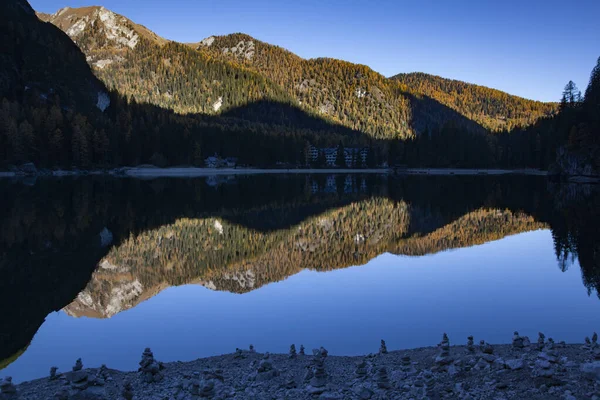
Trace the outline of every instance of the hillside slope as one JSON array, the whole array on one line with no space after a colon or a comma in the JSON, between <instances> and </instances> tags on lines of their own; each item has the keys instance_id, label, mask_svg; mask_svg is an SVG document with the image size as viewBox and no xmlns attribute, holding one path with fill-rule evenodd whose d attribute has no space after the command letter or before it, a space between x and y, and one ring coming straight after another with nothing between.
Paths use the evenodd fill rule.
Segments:
<instances>
[{"instance_id":1,"label":"hillside slope","mask_svg":"<svg viewBox=\"0 0 600 400\"><path fill-rule=\"evenodd\" d=\"M557 110L557 103L545 103L521 98L495 89L423 73L396 74L391 79L400 83L405 90L417 95L421 94L429 97L473 120L493 131L509 130L517 126L528 126L542 117L554 114Z\"/></svg>"}]
</instances>

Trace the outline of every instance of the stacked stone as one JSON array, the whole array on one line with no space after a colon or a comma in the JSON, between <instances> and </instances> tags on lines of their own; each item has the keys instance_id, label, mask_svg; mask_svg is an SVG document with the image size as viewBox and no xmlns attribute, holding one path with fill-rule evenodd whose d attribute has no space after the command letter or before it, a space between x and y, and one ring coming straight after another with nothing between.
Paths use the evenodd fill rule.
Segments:
<instances>
[{"instance_id":1,"label":"stacked stone","mask_svg":"<svg viewBox=\"0 0 600 400\"><path fill-rule=\"evenodd\" d=\"M299 353L301 355L305 355L305 348L301 343Z\"/></svg>"},{"instance_id":2,"label":"stacked stone","mask_svg":"<svg viewBox=\"0 0 600 400\"><path fill-rule=\"evenodd\" d=\"M72 371L81 371L83 369L83 365L82 360L80 357L79 359L77 359L75 364L72 368Z\"/></svg>"},{"instance_id":3,"label":"stacked stone","mask_svg":"<svg viewBox=\"0 0 600 400\"><path fill-rule=\"evenodd\" d=\"M523 337L521 337L517 331L515 331L512 340L512 344L513 348L517 349L521 349L524 348L524 341Z\"/></svg>"},{"instance_id":4,"label":"stacked stone","mask_svg":"<svg viewBox=\"0 0 600 400\"><path fill-rule=\"evenodd\" d=\"M234 354L234 358L237 359L241 359L245 358L245 356L243 352L240 348L236 348L236 350Z\"/></svg>"},{"instance_id":5,"label":"stacked stone","mask_svg":"<svg viewBox=\"0 0 600 400\"><path fill-rule=\"evenodd\" d=\"M473 336L468 336L467 341L467 345L466 347L468 352L471 353L475 353L474 340Z\"/></svg>"},{"instance_id":6,"label":"stacked stone","mask_svg":"<svg viewBox=\"0 0 600 400\"><path fill-rule=\"evenodd\" d=\"M492 345L488 343L484 342L484 344L482 348L482 352L485 354L493 355L494 351Z\"/></svg>"},{"instance_id":7,"label":"stacked stone","mask_svg":"<svg viewBox=\"0 0 600 400\"><path fill-rule=\"evenodd\" d=\"M542 377L549 378L553 376L555 372L553 366L559 359L553 358L546 353L541 351L538 356L532 374L535 377Z\"/></svg>"},{"instance_id":8,"label":"stacked stone","mask_svg":"<svg viewBox=\"0 0 600 400\"><path fill-rule=\"evenodd\" d=\"M254 353L256 352L254 347L253 344L250 344L249 347L249 351L250 353Z\"/></svg>"},{"instance_id":9,"label":"stacked stone","mask_svg":"<svg viewBox=\"0 0 600 400\"><path fill-rule=\"evenodd\" d=\"M537 347L539 351L543 350L543 349L545 345L545 335L541 332L539 332L538 335Z\"/></svg>"},{"instance_id":10,"label":"stacked stone","mask_svg":"<svg viewBox=\"0 0 600 400\"><path fill-rule=\"evenodd\" d=\"M16 386L12 383L12 377L7 377L0 381L0 394L2 394L4 398L8 398L17 397L17 390Z\"/></svg>"},{"instance_id":11,"label":"stacked stone","mask_svg":"<svg viewBox=\"0 0 600 400\"><path fill-rule=\"evenodd\" d=\"M290 359L294 359L298 356L297 355L295 344L292 344L290 347L289 353L289 357Z\"/></svg>"},{"instance_id":12,"label":"stacked stone","mask_svg":"<svg viewBox=\"0 0 600 400\"><path fill-rule=\"evenodd\" d=\"M99 370L99 374L104 378L108 378L110 375L108 371L108 369L106 365L104 364L102 364Z\"/></svg>"},{"instance_id":13,"label":"stacked stone","mask_svg":"<svg viewBox=\"0 0 600 400\"><path fill-rule=\"evenodd\" d=\"M277 370L274 369L270 360L270 354L267 352L264 357L260 362L258 367L256 376L256 380L261 381L270 379L279 375Z\"/></svg>"},{"instance_id":14,"label":"stacked stone","mask_svg":"<svg viewBox=\"0 0 600 400\"><path fill-rule=\"evenodd\" d=\"M58 367L54 366L50 368L50 378L48 379L52 380L50 381L58 379L59 376L57 375Z\"/></svg>"},{"instance_id":15,"label":"stacked stone","mask_svg":"<svg viewBox=\"0 0 600 400\"><path fill-rule=\"evenodd\" d=\"M326 382L327 376L324 365L325 357L318 357L314 359L313 376L310 382L310 385L317 388L325 386Z\"/></svg>"},{"instance_id":16,"label":"stacked stone","mask_svg":"<svg viewBox=\"0 0 600 400\"><path fill-rule=\"evenodd\" d=\"M158 382L162 380L163 376L160 372L163 368L161 364L155 360L152 352L150 348L146 348L142 354L142 358L139 364L140 366L139 370L142 374L143 378L146 383Z\"/></svg>"},{"instance_id":17,"label":"stacked stone","mask_svg":"<svg viewBox=\"0 0 600 400\"><path fill-rule=\"evenodd\" d=\"M438 367L446 367L454 361L450 354L450 344L449 339L446 333L444 333L441 343L437 346L440 348L440 352L436 358L435 357L435 362Z\"/></svg>"},{"instance_id":18,"label":"stacked stone","mask_svg":"<svg viewBox=\"0 0 600 400\"><path fill-rule=\"evenodd\" d=\"M89 386L88 373L83 370L83 364L81 358L77 359L75 364L72 368L72 371L66 374L66 377L70 384L71 388L77 391L81 391L85 390Z\"/></svg>"},{"instance_id":19,"label":"stacked stone","mask_svg":"<svg viewBox=\"0 0 600 400\"><path fill-rule=\"evenodd\" d=\"M294 389L297 387L297 383L294 376L291 374L290 373L287 377L285 382L284 385L286 389Z\"/></svg>"},{"instance_id":20,"label":"stacked stone","mask_svg":"<svg viewBox=\"0 0 600 400\"><path fill-rule=\"evenodd\" d=\"M365 379L368 373L367 361L363 360L356 363L356 365L355 374L358 379Z\"/></svg>"},{"instance_id":21,"label":"stacked stone","mask_svg":"<svg viewBox=\"0 0 600 400\"><path fill-rule=\"evenodd\" d=\"M589 346L594 360L600 360L600 347L598 344L598 336L596 332L594 332L591 341L590 346Z\"/></svg>"},{"instance_id":22,"label":"stacked stone","mask_svg":"<svg viewBox=\"0 0 600 400\"><path fill-rule=\"evenodd\" d=\"M400 367L402 372L409 374L416 372L415 368L413 366L411 361L411 357L408 355L406 355L401 358L401 367Z\"/></svg>"},{"instance_id":23,"label":"stacked stone","mask_svg":"<svg viewBox=\"0 0 600 400\"><path fill-rule=\"evenodd\" d=\"M313 350L313 361L312 376L307 387L307 390L310 394L315 395L320 394L324 392L327 380L327 376L324 364L327 352L322 346L319 350Z\"/></svg>"},{"instance_id":24,"label":"stacked stone","mask_svg":"<svg viewBox=\"0 0 600 400\"><path fill-rule=\"evenodd\" d=\"M133 398L133 391L131 383L132 382L126 381L124 384L121 394L124 399L127 400L132 400Z\"/></svg>"},{"instance_id":25,"label":"stacked stone","mask_svg":"<svg viewBox=\"0 0 600 400\"><path fill-rule=\"evenodd\" d=\"M385 341L382 338L379 351L379 354L387 354L388 352Z\"/></svg>"},{"instance_id":26,"label":"stacked stone","mask_svg":"<svg viewBox=\"0 0 600 400\"><path fill-rule=\"evenodd\" d=\"M586 349L590 350L592 349L592 345L591 341L589 337L585 337L583 348Z\"/></svg>"},{"instance_id":27,"label":"stacked stone","mask_svg":"<svg viewBox=\"0 0 600 400\"><path fill-rule=\"evenodd\" d=\"M324 347L320 347L319 351L322 358L326 358L328 356L328 352Z\"/></svg>"},{"instance_id":28,"label":"stacked stone","mask_svg":"<svg viewBox=\"0 0 600 400\"><path fill-rule=\"evenodd\" d=\"M377 369L375 380L377 384L377 386L381 389L388 390L392 388L386 367L382 366Z\"/></svg>"}]
</instances>

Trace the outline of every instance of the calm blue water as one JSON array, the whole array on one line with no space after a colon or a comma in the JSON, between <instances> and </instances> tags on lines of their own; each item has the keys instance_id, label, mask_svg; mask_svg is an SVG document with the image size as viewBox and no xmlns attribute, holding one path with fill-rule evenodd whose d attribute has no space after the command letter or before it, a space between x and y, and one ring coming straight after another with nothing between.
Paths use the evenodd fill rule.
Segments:
<instances>
[{"instance_id":1,"label":"calm blue water","mask_svg":"<svg viewBox=\"0 0 600 400\"><path fill-rule=\"evenodd\" d=\"M88 368L106 364L112 368L135 370L144 347L151 347L157 359L163 361L186 360L232 352L238 347L246 348L251 343L260 351L287 352L290 343L303 344L308 349L323 345L334 355L355 355L378 351L379 339L385 339L389 350L433 345L439 342L442 333L447 331L453 343L464 343L468 335L494 343L508 343L514 330L534 338L540 330L556 340L578 342L600 328L600 301L594 292L590 296L582 283L582 275L577 261L564 273L558 267L551 230L541 230L511 236L482 245L418 257L397 256L385 253L363 265L322 273L305 270L280 282L272 283L245 294L212 291L198 285L171 287L131 309L119 313L108 319L74 318L61 311L49 314L25 353L0 373L13 376L18 381L46 376L51 365L55 365L65 372L80 356Z\"/></svg>"}]
</instances>

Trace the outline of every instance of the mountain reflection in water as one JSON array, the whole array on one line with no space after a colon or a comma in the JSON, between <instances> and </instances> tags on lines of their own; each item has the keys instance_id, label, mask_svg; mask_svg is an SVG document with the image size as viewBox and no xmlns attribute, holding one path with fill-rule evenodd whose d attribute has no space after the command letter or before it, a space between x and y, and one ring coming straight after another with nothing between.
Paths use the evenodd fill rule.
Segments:
<instances>
[{"instance_id":1,"label":"mountain reflection in water","mask_svg":"<svg viewBox=\"0 0 600 400\"><path fill-rule=\"evenodd\" d=\"M585 289L590 295L600 287L598 195L592 186L549 186L544 178L517 176L485 177L392 177L368 175L267 176L183 180L171 179L146 181L119 179L40 180L30 187L16 182L0 182L4 196L0 199L2 227L0 234L0 304L7 327L0 334L0 357L8 365L29 343L50 312L62 309L73 317L110 318L145 301L172 286L198 284L219 292L248 293L306 270L331 271L364 264L385 253L406 256L421 256L485 243L523 232L550 229L558 268L565 270L578 259Z\"/></svg>"}]
</instances>

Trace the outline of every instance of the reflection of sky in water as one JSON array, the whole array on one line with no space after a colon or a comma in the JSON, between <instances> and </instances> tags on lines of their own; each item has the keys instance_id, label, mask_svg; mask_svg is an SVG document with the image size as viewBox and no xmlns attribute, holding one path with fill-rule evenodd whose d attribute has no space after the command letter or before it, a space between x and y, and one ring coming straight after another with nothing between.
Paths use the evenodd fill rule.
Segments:
<instances>
[{"instance_id":1,"label":"reflection of sky in water","mask_svg":"<svg viewBox=\"0 0 600 400\"><path fill-rule=\"evenodd\" d=\"M377 351L380 339L385 339L389 349L429 346L438 343L442 333L447 331L453 343L465 343L468 335L494 343L509 342L514 330L535 339L539 330L558 341L580 342L600 326L600 303L595 294L588 298L577 264L564 273L558 269L550 230L520 234L484 245L421 257L400 257L389 254L382 255L363 266L322 273L304 271L284 281L271 284L243 295L212 291L196 285L171 288L132 309L105 320L69 317L63 312L50 314L24 355L0 374L11 375L20 380L46 376L51 365L58 365L61 371L69 370L79 356L87 367L96 367L103 363L112 368L135 370L144 347L150 346L160 361L191 360L199 357L233 352L236 347L246 348L251 343L260 351L287 352L290 343L303 344L309 349L323 345L334 355L355 355Z\"/></svg>"}]
</instances>

